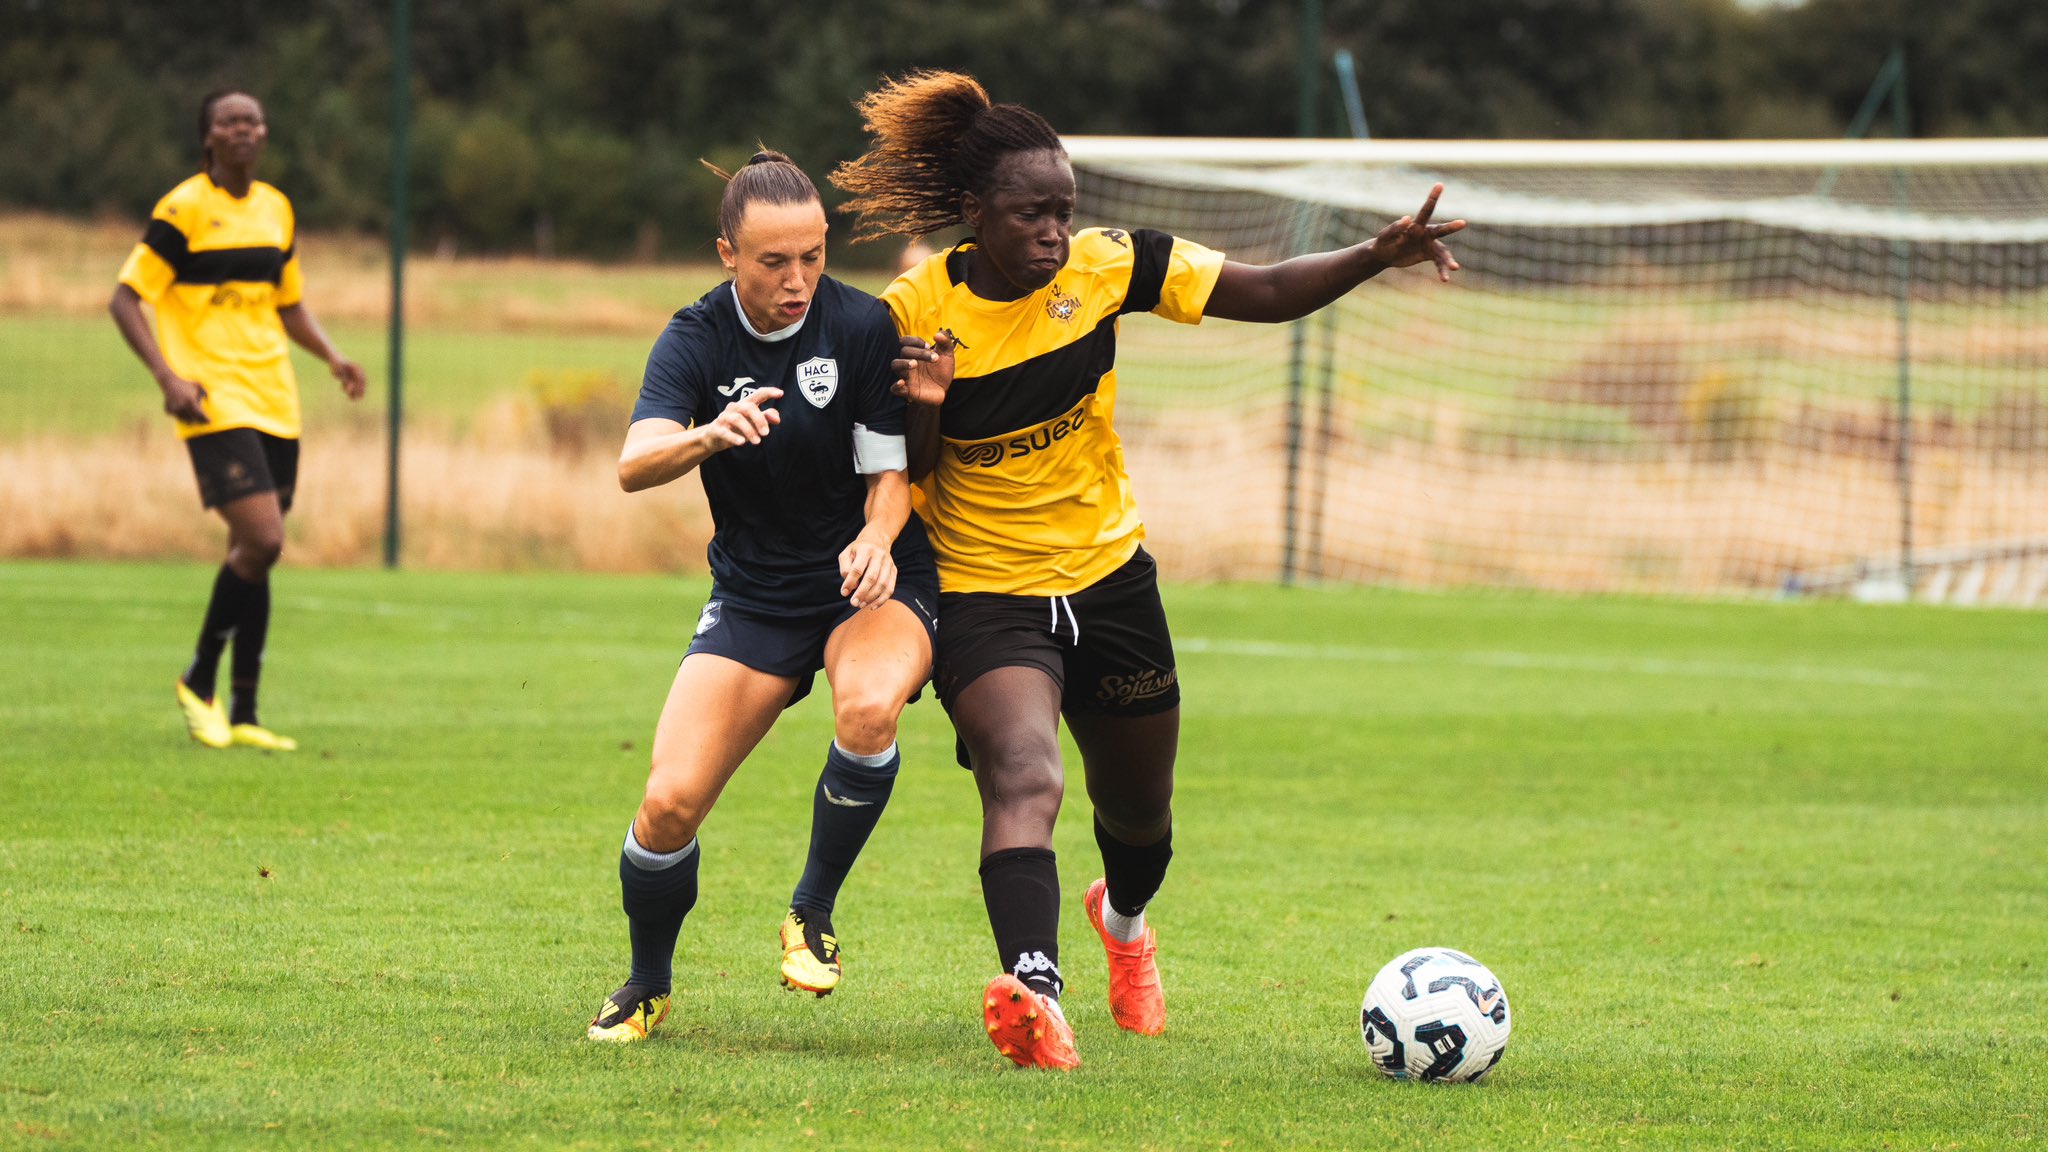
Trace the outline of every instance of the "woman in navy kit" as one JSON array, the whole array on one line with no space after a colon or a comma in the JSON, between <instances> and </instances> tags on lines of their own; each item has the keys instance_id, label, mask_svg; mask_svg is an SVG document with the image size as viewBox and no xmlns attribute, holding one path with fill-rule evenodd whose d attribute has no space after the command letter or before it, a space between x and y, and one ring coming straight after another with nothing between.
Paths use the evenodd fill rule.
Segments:
<instances>
[{"instance_id":1,"label":"woman in navy kit","mask_svg":"<svg viewBox=\"0 0 2048 1152\"><path fill-rule=\"evenodd\" d=\"M618 468L622 488L639 492L699 470L715 524L708 554L715 583L658 721L646 794L621 849L620 878L632 943L632 972L588 1028L593 1040L640 1040L668 1014L674 942L697 896L698 828L727 781L785 708L805 695L822 667L831 686L836 733L815 793L809 857L782 927L783 984L822 996L835 989L842 971L830 918L840 886L887 803L899 762L895 739L898 715L928 679L934 645L937 575L921 521L911 513L904 440L904 402L890 393L893 381L935 357L922 349L902 353L893 321L880 301L823 276L827 222L815 186L785 155L763 150L727 180L716 248L733 278L676 315L653 348Z\"/></svg>"}]
</instances>

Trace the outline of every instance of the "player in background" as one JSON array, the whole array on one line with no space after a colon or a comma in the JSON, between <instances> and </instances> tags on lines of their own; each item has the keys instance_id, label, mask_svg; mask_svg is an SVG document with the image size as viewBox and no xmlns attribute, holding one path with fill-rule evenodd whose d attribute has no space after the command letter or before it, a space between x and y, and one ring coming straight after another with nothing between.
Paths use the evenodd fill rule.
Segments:
<instances>
[{"instance_id":1,"label":"player in background","mask_svg":"<svg viewBox=\"0 0 2048 1152\"><path fill-rule=\"evenodd\" d=\"M366 390L363 370L333 347L304 302L293 208L280 190L253 177L268 136L263 110L256 98L237 89L208 94L200 108L201 171L172 189L156 204L145 234L124 263L109 308L117 327L155 380L192 460L203 507L217 511L230 528L226 561L216 576L194 657L174 691L192 739L215 749L240 744L276 751L293 751L297 743L260 725L256 697L271 608L269 574L283 547L283 517L292 507L299 461L300 407L287 338L320 357L351 401ZM232 639L232 705L223 711L216 690L219 661ZM140 306L145 300L155 307L154 333Z\"/></svg>"},{"instance_id":2,"label":"player in background","mask_svg":"<svg viewBox=\"0 0 2048 1152\"><path fill-rule=\"evenodd\" d=\"M973 237L902 274L883 294L905 339L948 331L959 339L948 390L937 373L906 379L912 471L939 564L943 619L933 682L953 721L983 800L980 880L1003 971L982 998L987 1033L1017 1065L1070 1068L1079 1060L1059 1002L1058 881L1051 837L1065 787L1057 731L1063 716L1080 750L1103 869L1083 902L1108 955L1110 1009L1121 1028L1156 1035L1166 1024L1153 931L1145 914L1171 859L1173 773L1179 732L1179 683L1169 631L1114 425L1117 317L1143 311L1192 325L1207 316L1276 323L1304 317L1385 269L1432 261L1443 280L1458 266L1441 240L1464 223L1431 224L1440 185L1418 211L1359 245L1256 267L1155 230L1071 229L1077 184L1059 137L1045 120L1018 104L995 105L968 75L922 71L885 84L859 101L871 146L832 176L861 220L860 239L921 236L963 224Z\"/></svg>"},{"instance_id":3,"label":"player in background","mask_svg":"<svg viewBox=\"0 0 2048 1152\"><path fill-rule=\"evenodd\" d=\"M715 527L707 553L715 582L658 721L646 793L623 844L619 870L632 947L632 972L588 1028L594 1040L642 1040L669 1012L674 945L698 892L699 828L728 780L785 708L804 696L822 667L832 691L835 732L814 796L809 856L781 930L783 984L823 996L835 989L843 971L831 918L838 891L887 803L899 765L896 731L899 714L930 676L938 590L936 573L922 524L911 510L901 399L890 393L900 371L923 372L924 363L896 365L900 344L887 310L879 302L824 275L827 221L816 187L786 156L763 150L729 179L722 199L717 250L732 278L677 314L654 346L618 466L622 488L640 492L699 469Z\"/></svg>"}]
</instances>

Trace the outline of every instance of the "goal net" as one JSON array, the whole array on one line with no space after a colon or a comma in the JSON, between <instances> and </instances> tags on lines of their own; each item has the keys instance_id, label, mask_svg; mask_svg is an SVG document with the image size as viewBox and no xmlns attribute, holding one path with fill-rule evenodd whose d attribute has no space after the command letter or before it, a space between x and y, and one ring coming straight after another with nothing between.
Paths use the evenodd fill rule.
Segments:
<instances>
[{"instance_id":1,"label":"goal net","mask_svg":"<svg viewBox=\"0 0 2048 1152\"><path fill-rule=\"evenodd\" d=\"M1716 143L1223 141L1081 137L1067 140L1080 182L1082 223L1163 228L1255 264L1348 244L1417 209L1433 181L1447 185L1437 217L1471 222L1452 244L1463 269L1445 286L1425 267L1385 273L1319 314L1289 326L1128 319L1121 333L1119 423L1155 553L1174 577L1697 594L1786 591L1971 602L2048 603L2048 140Z\"/></svg>"}]
</instances>

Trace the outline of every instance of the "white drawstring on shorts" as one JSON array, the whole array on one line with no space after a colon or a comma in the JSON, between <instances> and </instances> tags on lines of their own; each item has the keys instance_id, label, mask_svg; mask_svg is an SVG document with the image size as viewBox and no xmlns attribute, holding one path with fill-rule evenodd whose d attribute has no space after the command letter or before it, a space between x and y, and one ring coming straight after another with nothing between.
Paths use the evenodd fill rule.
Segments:
<instances>
[{"instance_id":1,"label":"white drawstring on shorts","mask_svg":"<svg viewBox=\"0 0 2048 1152\"><path fill-rule=\"evenodd\" d=\"M1078 621L1073 612L1070 597L1054 596L1049 598L1049 607L1051 614L1049 634L1057 636L1060 608L1064 605L1072 636L1072 643L1078 647L1080 635Z\"/></svg>"}]
</instances>

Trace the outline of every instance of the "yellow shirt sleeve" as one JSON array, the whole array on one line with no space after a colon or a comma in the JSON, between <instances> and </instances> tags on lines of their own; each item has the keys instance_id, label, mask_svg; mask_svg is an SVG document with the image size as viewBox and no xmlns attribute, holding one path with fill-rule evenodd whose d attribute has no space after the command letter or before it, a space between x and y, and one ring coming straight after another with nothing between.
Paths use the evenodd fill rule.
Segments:
<instances>
[{"instance_id":1,"label":"yellow shirt sleeve","mask_svg":"<svg viewBox=\"0 0 2048 1152\"><path fill-rule=\"evenodd\" d=\"M285 234L284 248L286 259L282 268L274 300L277 307L292 307L302 302L304 288L303 275L296 249L296 223L295 212L289 200L280 192L271 187L270 192L275 199Z\"/></svg>"},{"instance_id":2,"label":"yellow shirt sleeve","mask_svg":"<svg viewBox=\"0 0 2048 1152\"><path fill-rule=\"evenodd\" d=\"M132 288L144 301L155 302L169 289L175 278L175 272L171 265L145 243L136 243L119 272L118 282Z\"/></svg>"},{"instance_id":3,"label":"yellow shirt sleeve","mask_svg":"<svg viewBox=\"0 0 2048 1152\"><path fill-rule=\"evenodd\" d=\"M1161 289L1159 303L1150 311L1154 314L1179 323L1199 324L1207 302L1214 288L1225 260L1224 254L1176 236L1173 241L1168 266Z\"/></svg>"},{"instance_id":4,"label":"yellow shirt sleeve","mask_svg":"<svg viewBox=\"0 0 2048 1152\"><path fill-rule=\"evenodd\" d=\"M299 259L294 249L282 268L281 275L275 298L276 304L280 308L293 306L301 303L304 289L303 276Z\"/></svg>"}]
</instances>

